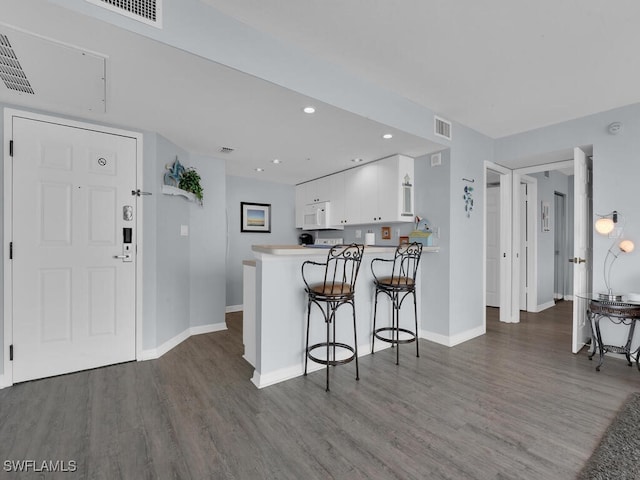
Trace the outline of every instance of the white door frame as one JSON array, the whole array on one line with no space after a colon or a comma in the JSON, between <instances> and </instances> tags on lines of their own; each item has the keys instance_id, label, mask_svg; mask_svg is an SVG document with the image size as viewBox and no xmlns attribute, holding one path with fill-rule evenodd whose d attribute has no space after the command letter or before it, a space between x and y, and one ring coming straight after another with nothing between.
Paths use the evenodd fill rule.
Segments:
<instances>
[{"instance_id":1,"label":"white door frame","mask_svg":"<svg viewBox=\"0 0 640 480\"><path fill-rule=\"evenodd\" d=\"M500 312L499 317L501 322L512 323L511 273L512 241L511 235L512 209L512 170L489 161L485 161L483 184L484 188L483 201L486 206L486 194L487 170L492 170L500 175L500 285ZM485 246L483 250L483 305L486 305L486 242L487 218L486 207L483 211L483 242ZM483 324L486 331L486 308L483 314Z\"/></svg>"},{"instance_id":2,"label":"white door frame","mask_svg":"<svg viewBox=\"0 0 640 480\"><path fill-rule=\"evenodd\" d=\"M533 288L535 292L528 296L528 302L526 310L530 312L538 312L539 310L537 303L537 244L535 243L537 240L536 229L538 224L537 189L533 189L533 197L530 202L529 218L531 221L527 227L534 244L529 250L534 256L530 256L532 268L529 272L528 284ZM564 161L543 164L521 168L514 170L514 174L518 174L524 182L538 184L535 178L526 176L527 174L534 173L572 168L574 163L573 159ZM514 282L517 280L519 286L520 278L514 278Z\"/></svg>"},{"instance_id":3,"label":"white door frame","mask_svg":"<svg viewBox=\"0 0 640 480\"><path fill-rule=\"evenodd\" d=\"M142 189L143 167L143 137L141 133L118 129L46 115L13 109L4 108L4 164L3 168L4 180L3 210L4 218L3 250L4 258L3 278L4 282L4 349L3 362L4 371L0 378L0 388L13 385L13 370L10 358L10 347L13 341L13 307L12 264L9 258L10 243L13 237L12 225L13 205L13 177L10 150L10 141L13 135L12 121L13 117L18 117L112 134L130 137L136 139L136 153L137 159L136 184L135 189ZM143 201L137 201L135 227L137 232L136 287L136 360L142 360L142 329L143 253Z\"/></svg>"},{"instance_id":4,"label":"white door frame","mask_svg":"<svg viewBox=\"0 0 640 480\"><path fill-rule=\"evenodd\" d=\"M537 242L536 227L538 219L537 214L537 179L522 173L522 169L515 169L513 173L514 192L519 192L520 184L525 183L532 187L528 189L527 198L528 196L526 225L528 242L527 255L527 262L528 268L526 273L527 291L527 305L520 306L520 285L525 280L521 276L519 257L521 253L520 225L522 221L519 207L520 197L514 193L513 202L513 238L515 254L513 256L512 285L519 288L512 288L512 316L519 318L521 309L531 312L537 312Z\"/></svg>"}]
</instances>

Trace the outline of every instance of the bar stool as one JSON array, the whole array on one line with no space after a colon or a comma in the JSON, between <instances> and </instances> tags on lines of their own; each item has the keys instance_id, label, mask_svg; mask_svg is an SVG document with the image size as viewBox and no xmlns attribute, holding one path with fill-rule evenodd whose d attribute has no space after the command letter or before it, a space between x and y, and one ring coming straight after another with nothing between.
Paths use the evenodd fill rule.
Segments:
<instances>
[{"instance_id":1,"label":"bar stool","mask_svg":"<svg viewBox=\"0 0 640 480\"><path fill-rule=\"evenodd\" d=\"M355 295L355 285L364 249L364 245L352 244L334 246L329 251L326 263L306 261L302 264L302 275L308 297L307 316L307 326L305 352L306 353L304 375L307 376L307 367L309 359L317 363L326 365L326 391L329 391L329 367L350 362L355 360L356 368L356 380L359 380L358 358L357 351L356 316L354 301ZM336 341L336 312L342 305L351 305L353 315L354 341L353 346ZM310 317L312 304L318 306L323 315L326 326L326 341L309 346ZM321 282L310 283L311 272L321 270L313 267L324 267L324 276ZM321 349L325 351L325 358L314 355L314 351ZM347 357L340 358L335 354L345 352L349 353ZM318 273L315 278L320 278Z\"/></svg>"},{"instance_id":2,"label":"bar stool","mask_svg":"<svg viewBox=\"0 0 640 480\"><path fill-rule=\"evenodd\" d=\"M396 365L399 365L399 344L404 343L416 342L416 356L419 357L417 310L415 287L416 281L416 275L422 251L422 243L414 243L399 245L396 250L394 259L384 259L376 258L372 260L371 267L376 290L375 295L372 347L372 355L374 351L375 338L398 347L396 351ZM376 328L376 324L378 297L380 293L387 295L392 303L392 311L391 326ZM399 315L402 303L409 294L413 295L415 327L414 331L399 326ZM375 267L380 268L386 264L387 276L376 274ZM401 339L400 333L406 334ZM383 334L391 332L391 336Z\"/></svg>"}]
</instances>

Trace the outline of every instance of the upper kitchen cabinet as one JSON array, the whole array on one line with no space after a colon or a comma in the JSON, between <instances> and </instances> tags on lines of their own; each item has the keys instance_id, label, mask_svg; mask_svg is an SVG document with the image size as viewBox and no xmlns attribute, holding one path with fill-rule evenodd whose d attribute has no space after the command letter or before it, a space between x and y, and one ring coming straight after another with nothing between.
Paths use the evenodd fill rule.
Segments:
<instances>
[{"instance_id":1,"label":"upper kitchen cabinet","mask_svg":"<svg viewBox=\"0 0 640 480\"><path fill-rule=\"evenodd\" d=\"M330 224L338 228L348 225L361 225L381 223L414 222L414 160L408 156L397 155L387 158L298 185L296 189L296 227L302 227L304 205L326 201L330 202Z\"/></svg>"},{"instance_id":2,"label":"upper kitchen cabinet","mask_svg":"<svg viewBox=\"0 0 640 480\"><path fill-rule=\"evenodd\" d=\"M324 177L297 185L295 188L295 213L296 217L295 222L297 228L302 228L303 224L304 207L309 204L330 201L330 176L328 177Z\"/></svg>"},{"instance_id":3,"label":"upper kitchen cabinet","mask_svg":"<svg viewBox=\"0 0 640 480\"><path fill-rule=\"evenodd\" d=\"M412 222L414 217L413 209L414 193L414 162L412 158L400 155L396 155L361 167L362 172L358 180L361 197L361 215L359 224L399 222Z\"/></svg>"}]
</instances>

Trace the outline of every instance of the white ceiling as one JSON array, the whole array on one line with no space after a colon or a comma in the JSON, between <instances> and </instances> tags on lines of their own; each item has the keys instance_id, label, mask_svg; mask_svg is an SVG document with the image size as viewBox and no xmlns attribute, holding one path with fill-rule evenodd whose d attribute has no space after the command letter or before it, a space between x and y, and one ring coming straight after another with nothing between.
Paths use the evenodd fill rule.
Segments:
<instances>
[{"instance_id":1,"label":"white ceiling","mask_svg":"<svg viewBox=\"0 0 640 480\"><path fill-rule=\"evenodd\" d=\"M593 0L514 2L510 0L461 1L407 0L397 1L345 0L201 0L259 30L305 50L429 108L494 138L640 101L639 78L640 63L635 60L640 39L640 5L633 1L604 2ZM227 159L227 173L293 184L353 166L352 158L371 160L398 153L416 156L441 149L439 145L344 111L239 72L41 0L0 0L0 31L15 39L14 48L27 67L49 59L35 42L19 42L18 28L72 46L72 50L106 58L106 113L69 101L53 93L70 84L68 72L78 72L64 60L42 73L26 71L36 84L46 80L49 89L36 89L35 97L10 91L0 81L0 102L26 106L129 128L157 132L189 151ZM312 103L318 110L314 116L303 115L301 108ZM230 155L218 153L222 146L236 148ZM382 133L393 132L393 140L382 140ZM91 93L73 85L79 96ZM284 162L277 166L270 162L276 157Z\"/></svg>"},{"instance_id":2,"label":"white ceiling","mask_svg":"<svg viewBox=\"0 0 640 480\"><path fill-rule=\"evenodd\" d=\"M228 174L294 184L355 166L351 159L358 158L369 161L400 153L414 157L444 148L433 142L399 131L202 58L45 2L40 2L38 16L33 15L33 1L1 0L0 33L7 35L36 93L29 95L10 90L0 81L0 102L31 107L129 128L157 132L188 151L226 159ZM104 91L83 105L81 100L96 92L94 82L71 82L69 71L78 76L85 67L67 59L82 57L83 50L91 58L103 56L107 59L106 111L96 111L93 104L104 99ZM312 104L317 110L314 115L303 114L302 108ZM55 50L71 50L72 54L64 56L53 54ZM221 146L236 149L230 154L220 153ZM393 133L393 138L387 141L381 137L385 133ZM79 101L69 101L75 91ZM277 166L271 162L276 158L283 162Z\"/></svg>"},{"instance_id":3,"label":"white ceiling","mask_svg":"<svg viewBox=\"0 0 640 480\"><path fill-rule=\"evenodd\" d=\"M637 60L640 41L640 3L636 0L542 0L528 1L500 0L304 0L201 0L238 20L306 50L402 95L447 117L494 138L521 132L640 101L640 64Z\"/></svg>"}]
</instances>

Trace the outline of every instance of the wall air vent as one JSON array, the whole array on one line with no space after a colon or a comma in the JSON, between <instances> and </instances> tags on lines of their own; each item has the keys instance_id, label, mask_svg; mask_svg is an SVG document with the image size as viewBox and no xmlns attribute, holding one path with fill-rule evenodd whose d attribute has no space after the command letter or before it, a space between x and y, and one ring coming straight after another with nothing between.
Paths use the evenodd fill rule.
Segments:
<instances>
[{"instance_id":1,"label":"wall air vent","mask_svg":"<svg viewBox=\"0 0 640 480\"><path fill-rule=\"evenodd\" d=\"M130 18L155 27L162 28L162 0L85 0L90 3L118 13Z\"/></svg>"},{"instance_id":2,"label":"wall air vent","mask_svg":"<svg viewBox=\"0 0 640 480\"><path fill-rule=\"evenodd\" d=\"M34 94L34 91L11 45L7 36L0 33L0 77L8 89L14 90L23 93Z\"/></svg>"},{"instance_id":3,"label":"wall air vent","mask_svg":"<svg viewBox=\"0 0 640 480\"><path fill-rule=\"evenodd\" d=\"M441 118L437 116L434 116L434 134L441 137L451 140L452 136L452 124L448 121Z\"/></svg>"},{"instance_id":4,"label":"wall air vent","mask_svg":"<svg viewBox=\"0 0 640 480\"><path fill-rule=\"evenodd\" d=\"M233 152L236 149L229 147L221 147L219 151L222 153L228 154Z\"/></svg>"}]
</instances>

